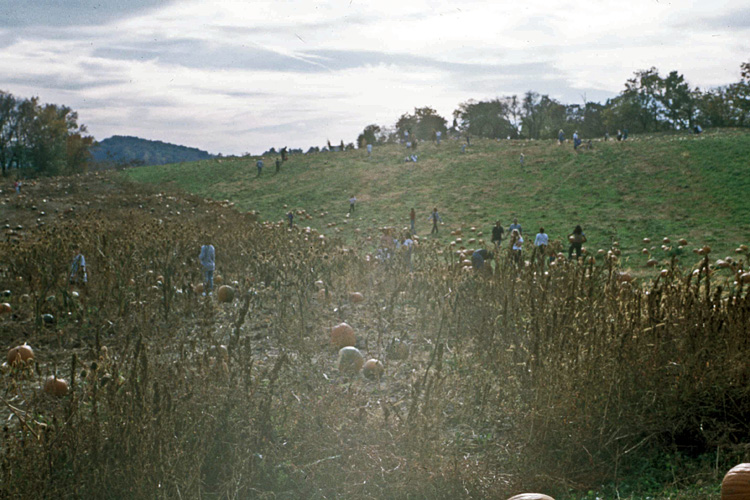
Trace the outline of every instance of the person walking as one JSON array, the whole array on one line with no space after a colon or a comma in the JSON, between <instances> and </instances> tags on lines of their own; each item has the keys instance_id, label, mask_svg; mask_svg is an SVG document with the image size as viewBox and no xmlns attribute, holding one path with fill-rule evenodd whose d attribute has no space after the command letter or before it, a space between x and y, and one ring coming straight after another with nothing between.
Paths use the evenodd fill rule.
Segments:
<instances>
[{"instance_id":1,"label":"person walking","mask_svg":"<svg viewBox=\"0 0 750 500\"><path fill-rule=\"evenodd\" d=\"M373 147L372 144L367 144L366 148L367 150L368 157L370 157L372 155L372 151Z\"/></svg>"},{"instance_id":2,"label":"person walking","mask_svg":"<svg viewBox=\"0 0 750 500\"><path fill-rule=\"evenodd\" d=\"M513 217L513 222L509 227L509 228L508 232L511 234L513 230L517 230L522 236L522 228L518 221L517 217Z\"/></svg>"},{"instance_id":3,"label":"person walking","mask_svg":"<svg viewBox=\"0 0 750 500\"><path fill-rule=\"evenodd\" d=\"M291 229L293 226L294 215L293 211L289 211L287 214L288 224L289 222L289 228Z\"/></svg>"},{"instance_id":4,"label":"person walking","mask_svg":"<svg viewBox=\"0 0 750 500\"><path fill-rule=\"evenodd\" d=\"M568 239L570 243L568 259L570 260L574 250L576 253L576 261L581 256L582 252L582 245L588 240L584 234L580 225L577 225L572 233L568 235Z\"/></svg>"},{"instance_id":5,"label":"person walking","mask_svg":"<svg viewBox=\"0 0 750 500\"><path fill-rule=\"evenodd\" d=\"M437 208L434 208L432 212L428 217L428 220L432 220L433 225L431 230L431 234L439 233L438 232L438 222L442 222L442 219L439 214Z\"/></svg>"},{"instance_id":6,"label":"person walking","mask_svg":"<svg viewBox=\"0 0 750 500\"><path fill-rule=\"evenodd\" d=\"M492 229L492 237L491 241L495 243L495 248L499 248L501 244L504 233L504 229L501 224L501 220L498 220L495 225Z\"/></svg>"},{"instance_id":7,"label":"person walking","mask_svg":"<svg viewBox=\"0 0 750 500\"><path fill-rule=\"evenodd\" d=\"M414 208L412 206L410 213L410 220L411 234L412 236L416 234L415 225L416 213Z\"/></svg>"},{"instance_id":8,"label":"person walking","mask_svg":"<svg viewBox=\"0 0 750 500\"><path fill-rule=\"evenodd\" d=\"M259 177L261 175L263 167L264 165L262 157L261 159L258 159L256 163L257 171L257 177Z\"/></svg>"},{"instance_id":9,"label":"person walking","mask_svg":"<svg viewBox=\"0 0 750 500\"><path fill-rule=\"evenodd\" d=\"M564 143L565 139L565 135L563 130L561 128L558 133L558 145L562 145Z\"/></svg>"},{"instance_id":10,"label":"person walking","mask_svg":"<svg viewBox=\"0 0 750 500\"><path fill-rule=\"evenodd\" d=\"M204 296L212 294L213 286L213 279L215 268L215 250L214 246L206 242L206 244L202 245L199 257L199 260L203 268L204 274L204 292L201 294ZM207 239L205 236L204 241Z\"/></svg>"},{"instance_id":11,"label":"person walking","mask_svg":"<svg viewBox=\"0 0 750 500\"><path fill-rule=\"evenodd\" d=\"M582 141L581 140L579 136L577 131L575 131L573 136L573 140L574 150L578 150L577 149L581 144Z\"/></svg>"},{"instance_id":12,"label":"person walking","mask_svg":"<svg viewBox=\"0 0 750 500\"><path fill-rule=\"evenodd\" d=\"M350 207L349 208L349 214L353 213L355 210L355 206L357 201L355 196L353 195L352 194L349 200Z\"/></svg>"},{"instance_id":13,"label":"person walking","mask_svg":"<svg viewBox=\"0 0 750 500\"><path fill-rule=\"evenodd\" d=\"M275 161L276 173L278 174L280 171L281 164L281 160L278 156Z\"/></svg>"}]
</instances>

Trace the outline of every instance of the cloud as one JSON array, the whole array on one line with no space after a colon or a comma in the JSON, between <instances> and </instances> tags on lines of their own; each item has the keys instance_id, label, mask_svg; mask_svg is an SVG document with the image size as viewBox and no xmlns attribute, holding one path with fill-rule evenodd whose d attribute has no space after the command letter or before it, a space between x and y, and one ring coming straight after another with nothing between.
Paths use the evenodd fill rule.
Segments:
<instances>
[{"instance_id":1,"label":"cloud","mask_svg":"<svg viewBox=\"0 0 750 500\"><path fill-rule=\"evenodd\" d=\"M124 17L167 6L171 2L167 0L56 0L0 0L0 28L13 28L35 26L75 26L100 25Z\"/></svg>"}]
</instances>

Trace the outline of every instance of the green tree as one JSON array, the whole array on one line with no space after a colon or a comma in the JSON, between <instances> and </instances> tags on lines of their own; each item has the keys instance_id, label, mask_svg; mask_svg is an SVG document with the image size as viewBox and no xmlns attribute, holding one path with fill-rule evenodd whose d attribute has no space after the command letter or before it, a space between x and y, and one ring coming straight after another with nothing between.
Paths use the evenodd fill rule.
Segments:
<instances>
[{"instance_id":1,"label":"green tree","mask_svg":"<svg viewBox=\"0 0 750 500\"><path fill-rule=\"evenodd\" d=\"M403 137L405 131L410 131L418 140L428 140L432 138L432 133L437 131L446 132L446 119L437 114L436 110L429 107L415 108L414 114L405 113L399 119L396 124L396 129L399 137Z\"/></svg>"},{"instance_id":2,"label":"green tree","mask_svg":"<svg viewBox=\"0 0 750 500\"><path fill-rule=\"evenodd\" d=\"M490 101L478 101L470 100L460 104L454 115L460 122L461 129L475 136L491 138L503 138L509 136L513 137L517 136L517 130L515 125L509 120L510 110L507 101L496 98Z\"/></svg>"}]
</instances>

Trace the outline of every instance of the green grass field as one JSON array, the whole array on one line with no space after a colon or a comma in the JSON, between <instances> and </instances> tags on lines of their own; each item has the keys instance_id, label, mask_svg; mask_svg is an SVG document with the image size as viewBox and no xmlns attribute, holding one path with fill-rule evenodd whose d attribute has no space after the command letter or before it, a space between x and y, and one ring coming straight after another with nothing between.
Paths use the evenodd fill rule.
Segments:
<instances>
[{"instance_id":1,"label":"green grass field","mask_svg":"<svg viewBox=\"0 0 750 500\"><path fill-rule=\"evenodd\" d=\"M649 257L642 254L643 237L650 237L653 257L665 257L660 247L662 237L685 238L690 242L685 252L700 245L711 244L716 258L729 255L750 236L750 130L715 130L696 136L685 133L636 136L626 142L593 142L593 149L576 153L569 142L559 147L556 141L496 141L475 139L463 154L458 141L445 140L441 146L421 142L418 163L403 162L409 151L398 145L376 146L370 159L364 150L291 156L276 175L273 158L266 157L264 173L257 178L256 157L219 159L190 163L128 169L126 175L134 181L158 184L166 183L208 198L234 201L240 210L257 210L262 220L282 221L288 209L302 209L314 217L310 221L297 216L295 223L342 237L349 243L369 244L362 238L376 236L378 226L407 227L410 207L416 208L418 235L429 236L428 213L437 206L445 223L438 237L448 243L451 229L474 226L485 232L488 245L491 226L499 219L506 228L516 215L529 241L542 225L553 240L564 240L577 223L582 225L589 241L588 249L608 248L612 241L620 241L625 267L641 268ZM353 194L359 199L356 214L347 220L348 198ZM523 167L520 162L521 152L526 156Z\"/></svg>"}]
</instances>

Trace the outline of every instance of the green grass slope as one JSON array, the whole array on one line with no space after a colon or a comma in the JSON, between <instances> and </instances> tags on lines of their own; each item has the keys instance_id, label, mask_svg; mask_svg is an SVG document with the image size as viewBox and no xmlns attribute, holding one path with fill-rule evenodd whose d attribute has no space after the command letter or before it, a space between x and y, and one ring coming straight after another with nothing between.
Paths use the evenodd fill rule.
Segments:
<instances>
[{"instance_id":1,"label":"green grass slope","mask_svg":"<svg viewBox=\"0 0 750 500\"><path fill-rule=\"evenodd\" d=\"M405 163L404 158L412 152L398 145L376 146L370 159L364 150L291 156L276 175L273 158L264 158L266 166L261 177L256 177L256 158L224 159L130 169L125 173L133 181L172 185L207 198L232 200L242 210L258 210L261 220L283 220L288 209L303 209L314 217L310 220L297 216L295 223L338 235L350 243L368 244L363 238L376 235L379 226L407 227L410 207L416 208L418 235L428 237L430 228L427 218L433 206L438 208L445 222L438 238L450 242L450 229L473 226L485 232L487 243L493 223L500 219L506 228L516 215L529 241L542 225L553 240L562 240L580 223L589 238L588 249L606 248L614 240L621 242L626 266L641 267L648 257L641 253L643 237L650 237L653 257L665 257L659 246L663 237L688 239L687 252L698 245L711 244L714 258L730 255L739 244L749 242L750 225L750 130L715 130L698 136L683 134L636 136L626 142L594 142L593 149L575 152L569 142L559 147L556 141L509 141L475 140L462 154L459 141L445 140L441 146L420 142L417 163ZM347 219L348 199L353 193L359 201L355 215ZM526 158L523 167L519 160L522 152Z\"/></svg>"}]
</instances>

